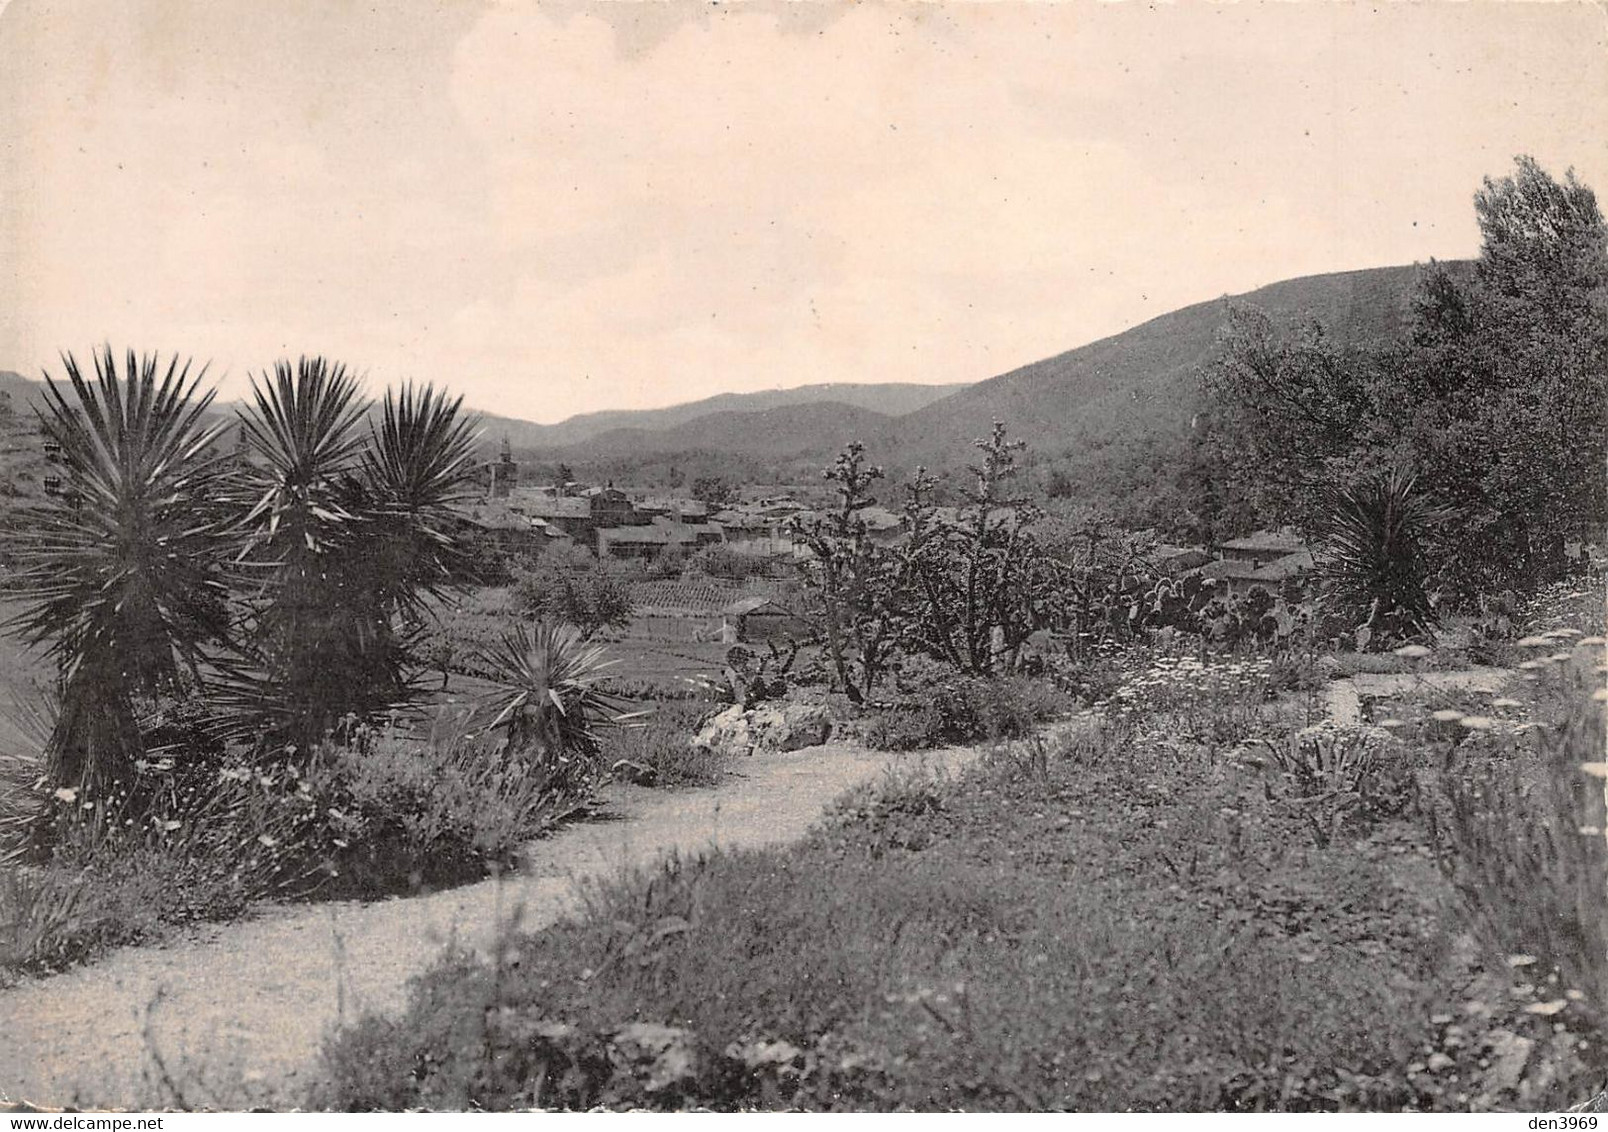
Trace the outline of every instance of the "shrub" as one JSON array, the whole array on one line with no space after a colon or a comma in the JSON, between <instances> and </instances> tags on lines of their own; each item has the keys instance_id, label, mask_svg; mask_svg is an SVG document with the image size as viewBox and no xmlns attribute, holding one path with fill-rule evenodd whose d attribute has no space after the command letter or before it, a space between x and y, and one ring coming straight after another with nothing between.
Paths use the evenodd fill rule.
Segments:
<instances>
[{"instance_id":1,"label":"shrub","mask_svg":"<svg viewBox=\"0 0 1608 1132\"><path fill-rule=\"evenodd\" d=\"M587 643L582 632L574 626L544 623L529 631L523 624L503 634L480 656L483 677L498 687L489 697L489 709L495 714L488 727L502 731L510 757L535 761L559 774L557 781L565 787L581 786L596 776L601 750L600 732L628 718L622 702L602 690L599 680L610 665L601 647Z\"/></svg>"},{"instance_id":2,"label":"shrub","mask_svg":"<svg viewBox=\"0 0 1608 1132\"><path fill-rule=\"evenodd\" d=\"M679 859L594 890L583 916L534 935L510 935L494 961L452 955L418 982L402 1019L367 1019L330 1042L319 1104L337 1108L705 1107L827 1110L1078 1109L1111 1110L1404 1108L1421 1102L1402 1069L1424 1031L1439 952L1376 866L1302 857L1246 815L1243 842L1224 836L1223 797L1189 781L1138 807L1119 775L1054 766L1049 784L1002 769L949 785L902 781L844 803L835 822L799 848ZM1068 828L1042 819L1046 796L1065 796L1102 818ZM1254 917L1271 905L1280 919L1267 930Z\"/></svg>"},{"instance_id":3,"label":"shrub","mask_svg":"<svg viewBox=\"0 0 1608 1132\"><path fill-rule=\"evenodd\" d=\"M1552 722L1538 730L1539 740L1530 750L1510 739L1464 743L1448 751L1448 765L1438 780L1438 805L1432 810L1442 850L1441 863L1458 890L1465 915L1484 943L1498 955L1539 957L1541 971L1554 971L1574 1001L1569 1009L1588 1012L1601 1034L1608 1025L1608 853L1603 782L1605 739L1603 705L1591 693L1600 683L1577 670L1558 676L1567 704Z\"/></svg>"},{"instance_id":4,"label":"shrub","mask_svg":"<svg viewBox=\"0 0 1608 1132\"><path fill-rule=\"evenodd\" d=\"M930 670L917 668L925 674L900 701L874 709L858 726L865 742L876 749L907 750L943 745L1019 739L1031 734L1038 724L1060 717L1072 708L1074 701L1066 693L1046 681L1020 676L976 677L953 672L939 676L925 676Z\"/></svg>"},{"instance_id":5,"label":"shrub","mask_svg":"<svg viewBox=\"0 0 1608 1132\"><path fill-rule=\"evenodd\" d=\"M588 637L605 628L624 628L629 624L633 606L629 589L622 577L604 565L594 562L582 568L575 568L543 559L516 580L511 592L515 607L526 617L543 621L568 623L576 626Z\"/></svg>"},{"instance_id":6,"label":"shrub","mask_svg":"<svg viewBox=\"0 0 1608 1132\"><path fill-rule=\"evenodd\" d=\"M342 875L338 889L366 896L428 884L445 884L485 876L489 866L515 864L519 850L590 801L590 784L552 765L513 758L492 738L462 731L423 741L392 731L360 735L354 745L326 749L321 768L333 804L325 811L340 835L334 868Z\"/></svg>"},{"instance_id":7,"label":"shrub","mask_svg":"<svg viewBox=\"0 0 1608 1132\"><path fill-rule=\"evenodd\" d=\"M89 897L85 881L62 870L27 868L0 871L0 952L0 984L8 972L24 970L45 970L67 965L87 949L91 926L87 921Z\"/></svg>"},{"instance_id":8,"label":"shrub","mask_svg":"<svg viewBox=\"0 0 1608 1132\"><path fill-rule=\"evenodd\" d=\"M177 924L233 918L260 899L380 895L483 877L492 866L516 864L520 849L590 801L590 779L518 760L491 738L458 733L428 740L358 727L346 744L326 744L313 758L267 764L177 765L169 759L143 765L134 784L114 783L102 798L66 787L38 799L46 810L40 842L48 855L15 873L0 894L0 968L40 970L80 959L104 947L148 939Z\"/></svg>"},{"instance_id":9,"label":"shrub","mask_svg":"<svg viewBox=\"0 0 1608 1132\"><path fill-rule=\"evenodd\" d=\"M670 787L713 785L723 777L724 767L718 755L708 749L691 747L690 741L711 714L712 706L708 702L681 700L660 702L638 723L609 730L602 741L602 763L615 774L639 784Z\"/></svg>"},{"instance_id":10,"label":"shrub","mask_svg":"<svg viewBox=\"0 0 1608 1132\"><path fill-rule=\"evenodd\" d=\"M1413 768L1409 753L1387 731L1374 727L1344 727L1327 722L1299 730L1279 742L1255 742L1247 749L1266 752L1278 777L1273 793L1282 806L1306 826L1318 848L1328 848L1344 835L1361 836L1387 818L1399 816L1410 806L1414 795Z\"/></svg>"}]
</instances>

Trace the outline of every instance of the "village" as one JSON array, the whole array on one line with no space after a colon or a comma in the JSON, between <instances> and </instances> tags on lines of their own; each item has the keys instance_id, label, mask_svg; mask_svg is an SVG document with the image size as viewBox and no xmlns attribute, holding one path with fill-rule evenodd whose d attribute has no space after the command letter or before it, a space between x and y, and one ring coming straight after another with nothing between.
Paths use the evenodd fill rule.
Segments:
<instances>
[{"instance_id":1,"label":"village","mask_svg":"<svg viewBox=\"0 0 1608 1132\"><path fill-rule=\"evenodd\" d=\"M819 517L819 511L790 493L729 500L717 506L689 497L634 495L611 484L596 486L572 480L559 484L522 483L521 468L504 441L499 458L480 467L484 498L465 509L466 522L482 531L510 555L531 556L582 549L601 562L646 562L720 546L733 554L757 560L755 571L781 576L813 555L797 531ZM1299 584L1315 565L1312 553L1294 529L1287 528L1259 530L1206 547L1154 542L1145 555L1146 566L1156 574L1180 578L1197 574L1218 584L1224 594L1239 597L1260 586L1271 594ZM903 545L910 535L904 515L884 506L872 505L856 513L872 542L889 549ZM940 522L958 521L960 509L942 506L933 512Z\"/></svg>"}]
</instances>

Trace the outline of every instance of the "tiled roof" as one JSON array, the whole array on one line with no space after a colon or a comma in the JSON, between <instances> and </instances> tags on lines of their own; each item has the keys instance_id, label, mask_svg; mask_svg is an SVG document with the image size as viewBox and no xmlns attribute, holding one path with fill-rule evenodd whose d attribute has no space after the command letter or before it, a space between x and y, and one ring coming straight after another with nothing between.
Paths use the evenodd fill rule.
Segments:
<instances>
[{"instance_id":1,"label":"tiled roof","mask_svg":"<svg viewBox=\"0 0 1608 1132\"><path fill-rule=\"evenodd\" d=\"M528 497L514 502L513 506L531 516L549 519L560 518L582 519L589 518L591 513L589 501L585 498L567 497L550 498L542 497L532 498Z\"/></svg>"},{"instance_id":2,"label":"tiled roof","mask_svg":"<svg viewBox=\"0 0 1608 1132\"><path fill-rule=\"evenodd\" d=\"M1293 553L1302 549L1304 545L1302 541L1293 531L1285 530L1276 531L1262 530L1240 538L1221 543L1220 549L1227 550L1249 552L1274 552Z\"/></svg>"},{"instance_id":3,"label":"tiled roof","mask_svg":"<svg viewBox=\"0 0 1608 1132\"><path fill-rule=\"evenodd\" d=\"M1262 567L1255 575L1259 580L1280 581L1296 576L1313 568L1314 564L1313 555L1308 551L1303 550L1284 556Z\"/></svg>"}]
</instances>

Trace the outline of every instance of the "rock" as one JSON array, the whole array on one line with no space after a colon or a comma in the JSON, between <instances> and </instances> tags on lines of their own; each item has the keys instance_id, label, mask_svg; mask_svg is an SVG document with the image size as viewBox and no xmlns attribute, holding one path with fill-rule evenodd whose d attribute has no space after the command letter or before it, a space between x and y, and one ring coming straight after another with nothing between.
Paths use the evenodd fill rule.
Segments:
<instances>
[{"instance_id":1,"label":"rock","mask_svg":"<svg viewBox=\"0 0 1608 1132\"><path fill-rule=\"evenodd\" d=\"M783 720L787 732L786 745L780 749L791 750L823 743L830 737L832 729L832 718L824 703L789 702L783 709Z\"/></svg>"},{"instance_id":2,"label":"rock","mask_svg":"<svg viewBox=\"0 0 1608 1132\"><path fill-rule=\"evenodd\" d=\"M1506 1029L1496 1029L1489 1032L1486 1039L1490 1050L1491 1065L1485 1076L1484 1087L1488 1094L1517 1091L1532 1054L1535 1043L1531 1039L1519 1036Z\"/></svg>"},{"instance_id":3,"label":"rock","mask_svg":"<svg viewBox=\"0 0 1608 1132\"><path fill-rule=\"evenodd\" d=\"M832 719L826 705L816 702L774 702L747 708L737 704L712 718L691 742L693 748L731 756L745 756L760 752L790 751L823 743L831 733Z\"/></svg>"},{"instance_id":4,"label":"rock","mask_svg":"<svg viewBox=\"0 0 1608 1132\"><path fill-rule=\"evenodd\" d=\"M690 740L690 746L697 750L706 750L725 755L747 755L753 753L755 742L745 711L741 705L733 705L710 719L695 737Z\"/></svg>"},{"instance_id":5,"label":"rock","mask_svg":"<svg viewBox=\"0 0 1608 1132\"><path fill-rule=\"evenodd\" d=\"M657 1093L692 1083L697 1077L697 1050L692 1032L683 1029L650 1023L634 1023L617 1030L610 1043L610 1056L617 1066L631 1076L646 1093Z\"/></svg>"}]
</instances>

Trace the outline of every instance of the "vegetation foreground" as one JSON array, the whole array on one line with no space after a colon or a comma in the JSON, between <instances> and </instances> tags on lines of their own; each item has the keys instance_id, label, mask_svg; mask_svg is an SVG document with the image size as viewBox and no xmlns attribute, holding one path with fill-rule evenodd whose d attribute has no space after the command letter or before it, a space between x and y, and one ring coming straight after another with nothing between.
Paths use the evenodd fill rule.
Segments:
<instances>
[{"instance_id":1,"label":"vegetation foreground","mask_svg":"<svg viewBox=\"0 0 1608 1132\"><path fill-rule=\"evenodd\" d=\"M844 800L818 834L792 849L686 858L594 890L585 916L530 936L510 932L494 960L455 953L418 981L404 1017L368 1017L330 1042L315 1104L340 1109L585 1107L871 1109L1455 1110L1562 1107L1586 1101L1604 1084L1603 809L1602 772L1601 637L1602 593L1573 590L1569 623L1545 644L1573 658L1530 661L1509 689L1449 708L1444 694L1418 693L1386 727L1305 726L1311 705L1299 695L1266 706L1263 681L1238 664L1144 659L1127 676L1144 704L1081 715L1042 738L999 745L985 765L956 782L903 777Z\"/></svg>"}]
</instances>

